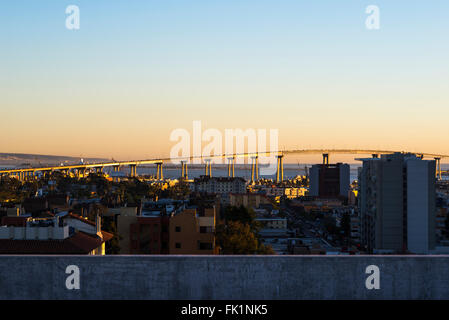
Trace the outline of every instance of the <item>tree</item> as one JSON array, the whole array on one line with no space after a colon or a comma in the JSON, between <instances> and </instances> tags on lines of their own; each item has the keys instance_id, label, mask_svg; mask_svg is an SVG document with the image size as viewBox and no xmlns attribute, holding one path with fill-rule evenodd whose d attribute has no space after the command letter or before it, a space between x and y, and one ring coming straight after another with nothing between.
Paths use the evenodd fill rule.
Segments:
<instances>
[{"instance_id":1,"label":"tree","mask_svg":"<svg viewBox=\"0 0 449 320\"><path fill-rule=\"evenodd\" d=\"M101 174L90 174L87 178L89 184L91 185L95 185L98 196L103 197L111 190L111 183Z\"/></svg>"},{"instance_id":2,"label":"tree","mask_svg":"<svg viewBox=\"0 0 449 320\"><path fill-rule=\"evenodd\" d=\"M113 234L113 238L106 242L106 254L119 254L120 252L119 240L123 239L118 233L114 218L110 216L106 216L107 211L108 213L108 208L102 205L98 204L94 204L92 209L88 217L92 221L96 221L95 219L97 214L101 216L102 223L101 227L102 231L105 231L109 233Z\"/></svg>"},{"instance_id":3,"label":"tree","mask_svg":"<svg viewBox=\"0 0 449 320\"><path fill-rule=\"evenodd\" d=\"M250 225L242 223L238 221L229 221L226 225L222 224L217 226L216 231L216 238L217 244L221 249L221 254L240 254L244 255L249 254L275 254L271 247L267 247L260 243L255 234L251 229Z\"/></svg>"},{"instance_id":4,"label":"tree","mask_svg":"<svg viewBox=\"0 0 449 320\"><path fill-rule=\"evenodd\" d=\"M26 198L30 196L30 192L27 189L25 185L24 185L18 180L14 178L7 177L3 177L0 181L0 202L20 203Z\"/></svg>"},{"instance_id":5,"label":"tree","mask_svg":"<svg viewBox=\"0 0 449 320\"><path fill-rule=\"evenodd\" d=\"M190 188L188 184L182 178L178 183L172 186L170 186L164 190L159 191L160 195L160 197L165 198L169 198L173 199L182 200L187 199L187 198L190 193Z\"/></svg>"},{"instance_id":6,"label":"tree","mask_svg":"<svg viewBox=\"0 0 449 320\"><path fill-rule=\"evenodd\" d=\"M242 205L239 207L233 206L229 206L225 208L224 216L226 221L234 221L240 222L244 224L248 224L251 228L252 232L258 230L259 226L255 219L256 219L256 215L253 209L248 209Z\"/></svg>"}]
</instances>

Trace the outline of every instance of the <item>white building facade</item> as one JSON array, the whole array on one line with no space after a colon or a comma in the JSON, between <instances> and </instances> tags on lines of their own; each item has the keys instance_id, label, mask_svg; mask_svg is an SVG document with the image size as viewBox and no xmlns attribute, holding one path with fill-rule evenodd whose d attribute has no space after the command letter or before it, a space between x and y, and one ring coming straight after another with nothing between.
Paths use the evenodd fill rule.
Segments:
<instances>
[{"instance_id":1,"label":"white building facade","mask_svg":"<svg viewBox=\"0 0 449 320\"><path fill-rule=\"evenodd\" d=\"M363 161L363 166L359 171L359 197L358 202L361 221L361 242L370 253L408 253L424 254L428 253L434 249L436 236L435 227L435 203L436 199L435 186L435 160L423 160L412 154L394 153L396 154L384 155L380 158L358 159Z\"/></svg>"}]
</instances>

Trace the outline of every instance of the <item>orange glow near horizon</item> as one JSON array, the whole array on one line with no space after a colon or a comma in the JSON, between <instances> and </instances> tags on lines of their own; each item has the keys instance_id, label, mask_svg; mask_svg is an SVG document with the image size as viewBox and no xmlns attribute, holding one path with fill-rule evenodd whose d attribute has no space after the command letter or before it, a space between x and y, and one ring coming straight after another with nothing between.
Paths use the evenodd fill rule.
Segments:
<instances>
[{"instance_id":1,"label":"orange glow near horizon","mask_svg":"<svg viewBox=\"0 0 449 320\"><path fill-rule=\"evenodd\" d=\"M64 28L64 10L49 0L30 8L5 2L5 18L0 33L4 35L0 59L3 63L0 75L0 152L107 158L126 160L168 157L175 143L168 140L172 131L181 127L192 133L192 121L201 120L205 129L215 128L224 134L224 129L279 129L279 149L379 149L444 154L449 154L449 80L447 29L448 20L442 9L432 12L432 23L416 17L430 7L424 3L414 6L388 5L389 23L377 31L367 31L363 19L365 9L355 4L329 1L328 7L314 2L287 1L258 3L256 7L250 2L179 3L174 7L164 2L145 2L132 6L125 2L84 2L82 11L83 21L79 31L70 31ZM332 156L331 161L348 159L343 156ZM313 162L321 162L319 154Z\"/></svg>"}]
</instances>

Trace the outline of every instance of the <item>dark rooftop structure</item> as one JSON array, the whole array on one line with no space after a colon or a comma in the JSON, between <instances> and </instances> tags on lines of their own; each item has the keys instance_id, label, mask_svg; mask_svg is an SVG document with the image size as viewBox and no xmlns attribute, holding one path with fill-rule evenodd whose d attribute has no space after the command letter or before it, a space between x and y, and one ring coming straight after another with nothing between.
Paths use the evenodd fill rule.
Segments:
<instances>
[{"instance_id":1,"label":"dark rooftop structure","mask_svg":"<svg viewBox=\"0 0 449 320\"><path fill-rule=\"evenodd\" d=\"M67 254L88 254L100 246L104 242L110 240L113 236L112 234L102 231L103 240L99 237L90 235L83 232L77 232L73 234L73 236L63 240L24 240L4 239L0 239L0 254L56 254L60 255Z\"/></svg>"}]
</instances>

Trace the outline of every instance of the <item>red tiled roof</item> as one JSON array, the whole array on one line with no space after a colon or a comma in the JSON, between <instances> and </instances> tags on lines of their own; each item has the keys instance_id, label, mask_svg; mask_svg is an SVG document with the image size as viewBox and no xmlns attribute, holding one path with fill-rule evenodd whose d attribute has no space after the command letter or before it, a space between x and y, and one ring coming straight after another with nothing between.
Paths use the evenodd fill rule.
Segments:
<instances>
[{"instance_id":1,"label":"red tiled roof","mask_svg":"<svg viewBox=\"0 0 449 320\"><path fill-rule=\"evenodd\" d=\"M103 238L103 242L106 242L112 239L114 236L113 234L105 231L101 231Z\"/></svg>"},{"instance_id":2,"label":"red tiled roof","mask_svg":"<svg viewBox=\"0 0 449 320\"><path fill-rule=\"evenodd\" d=\"M103 237L103 242L99 237L90 235L83 232L78 232L69 238L62 240L24 240L0 239L0 254L86 254L99 247L102 243L111 239L113 235L109 233L102 231Z\"/></svg>"},{"instance_id":3,"label":"red tiled roof","mask_svg":"<svg viewBox=\"0 0 449 320\"><path fill-rule=\"evenodd\" d=\"M79 215L78 215L71 212L67 215L70 217L81 221L92 226L96 226L96 223L90 220L86 219ZM108 241L113 238L114 235L105 231L101 231L103 236L104 241Z\"/></svg>"}]
</instances>

